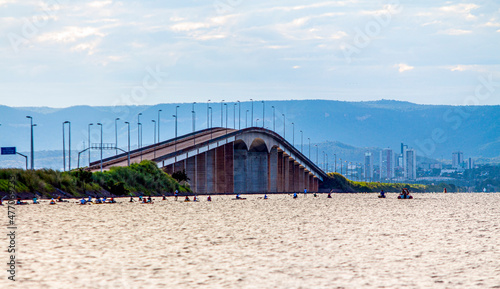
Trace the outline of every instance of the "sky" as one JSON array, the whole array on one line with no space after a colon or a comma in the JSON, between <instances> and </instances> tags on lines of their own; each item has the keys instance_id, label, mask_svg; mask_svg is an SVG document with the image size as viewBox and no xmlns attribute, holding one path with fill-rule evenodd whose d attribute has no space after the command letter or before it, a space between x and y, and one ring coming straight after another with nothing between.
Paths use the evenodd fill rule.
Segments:
<instances>
[{"instance_id":1,"label":"sky","mask_svg":"<svg viewBox=\"0 0 500 289\"><path fill-rule=\"evenodd\" d=\"M392 99L423 104L463 104L500 105L500 2L491 0L457 1L424 0L420 1L374 0L310 1L282 0L269 1L253 0L116 1L44 0L0 0L0 105L65 107L77 105L107 106L120 105L151 105L160 103L253 100L317 99L352 101Z\"/></svg>"}]
</instances>

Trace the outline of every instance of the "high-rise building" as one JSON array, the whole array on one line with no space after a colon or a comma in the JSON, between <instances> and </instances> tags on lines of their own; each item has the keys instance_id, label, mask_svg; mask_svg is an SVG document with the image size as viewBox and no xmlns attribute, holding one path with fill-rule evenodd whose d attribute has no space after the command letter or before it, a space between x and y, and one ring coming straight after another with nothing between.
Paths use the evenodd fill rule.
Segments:
<instances>
[{"instance_id":1,"label":"high-rise building","mask_svg":"<svg viewBox=\"0 0 500 289\"><path fill-rule=\"evenodd\" d=\"M380 176L381 180L386 179L392 179L394 176L394 154L392 149L388 148L384 149L380 152Z\"/></svg>"},{"instance_id":2,"label":"high-rise building","mask_svg":"<svg viewBox=\"0 0 500 289\"><path fill-rule=\"evenodd\" d=\"M365 152L365 158L364 173L365 181L373 181L373 168L372 157L372 153L370 152Z\"/></svg>"},{"instance_id":3,"label":"high-rise building","mask_svg":"<svg viewBox=\"0 0 500 289\"><path fill-rule=\"evenodd\" d=\"M414 180L417 178L416 173L416 154L414 150L412 149L405 149L403 156L404 156L404 161L403 159L404 167L404 175L405 179L410 180Z\"/></svg>"},{"instance_id":4,"label":"high-rise building","mask_svg":"<svg viewBox=\"0 0 500 289\"><path fill-rule=\"evenodd\" d=\"M464 160L463 157L463 152L459 151L452 153L452 167L454 168L458 168L462 167L462 164Z\"/></svg>"},{"instance_id":5,"label":"high-rise building","mask_svg":"<svg viewBox=\"0 0 500 289\"><path fill-rule=\"evenodd\" d=\"M474 164L472 158L469 157L467 161L467 167L465 168L469 169L473 169L474 168Z\"/></svg>"}]
</instances>

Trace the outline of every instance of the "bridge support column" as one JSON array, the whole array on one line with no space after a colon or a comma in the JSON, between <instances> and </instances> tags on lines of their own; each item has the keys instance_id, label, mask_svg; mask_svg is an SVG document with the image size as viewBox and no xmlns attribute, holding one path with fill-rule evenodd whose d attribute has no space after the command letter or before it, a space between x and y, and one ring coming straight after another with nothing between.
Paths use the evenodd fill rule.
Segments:
<instances>
[{"instance_id":1,"label":"bridge support column","mask_svg":"<svg viewBox=\"0 0 500 289\"><path fill-rule=\"evenodd\" d=\"M294 161L293 168L293 179L294 185L293 183L294 192L299 192L301 191L300 184L300 171L299 164L295 164L295 162Z\"/></svg>"},{"instance_id":2,"label":"bridge support column","mask_svg":"<svg viewBox=\"0 0 500 289\"><path fill-rule=\"evenodd\" d=\"M289 157L288 160L288 173L289 171L288 180L288 192L293 192L295 191L294 182L294 169L295 165L294 164L294 160Z\"/></svg>"},{"instance_id":3,"label":"bridge support column","mask_svg":"<svg viewBox=\"0 0 500 289\"><path fill-rule=\"evenodd\" d=\"M247 163L248 151L245 149L236 149L235 147L234 154L234 193L243 193L247 191L247 180L248 176L247 167Z\"/></svg>"},{"instance_id":4,"label":"bridge support column","mask_svg":"<svg viewBox=\"0 0 500 289\"><path fill-rule=\"evenodd\" d=\"M309 174L308 177L308 190L313 192L314 190L314 176L311 174Z\"/></svg>"},{"instance_id":5,"label":"bridge support column","mask_svg":"<svg viewBox=\"0 0 500 289\"><path fill-rule=\"evenodd\" d=\"M305 185L304 176L305 176L304 173L304 168L299 165L299 192L304 192L305 187L304 183Z\"/></svg>"},{"instance_id":6,"label":"bridge support column","mask_svg":"<svg viewBox=\"0 0 500 289\"><path fill-rule=\"evenodd\" d=\"M216 161L215 168L216 172L215 191L218 193L225 193L226 186L225 185L225 153L224 146L220 146L215 149L215 157Z\"/></svg>"},{"instance_id":7,"label":"bridge support column","mask_svg":"<svg viewBox=\"0 0 500 289\"><path fill-rule=\"evenodd\" d=\"M247 171L251 180L247 181L249 192L256 193L262 193L267 192L268 184L268 178L266 177L268 174L268 155L267 151L248 151L247 167Z\"/></svg>"},{"instance_id":8,"label":"bridge support column","mask_svg":"<svg viewBox=\"0 0 500 289\"><path fill-rule=\"evenodd\" d=\"M197 193L197 189L196 182L197 178L196 177L196 168L195 164L196 162L195 157L191 157L186 160L186 174L189 179L189 181L188 181L191 187L191 190L195 193Z\"/></svg>"},{"instance_id":9,"label":"bridge support column","mask_svg":"<svg viewBox=\"0 0 500 289\"><path fill-rule=\"evenodd\" d=\"M317 192L319 191L319 180L318 178L314 178L314 191Z\"/></svg>"},{"instance_id":10,"label":"bridge support column","mask_svg":"<svg viewBox=\"0 0 500 289\"><path fill-rule=\"evenodd\" d=\"M234 148L234 143L231 143L224 145L225 165L224 164L225 170L225 192L230 193L234 193L234 151L233 146Z\"/></svg>"},{"instance_id":11,"label":"bridge support column","mask_svg":"<svg viewBox=\"0 0 500 289\"><path fill-rule=\"evenodd\" d=\"M215 150L213 149L206 152L206 162L207 170L206 168L207 188L207 192L210 193L215 193L216 191L215 183L216 181L216 177L217 173L215 163L216 163L215 158Z\"/></svg>"},{"instance_id":12,"label":"bridge support column","mask_svg":"<svg viewBox=\"0 0 500 289\"><path fill-rule=\"evenodd\" d=\"M283 152L278 152L277 157L277 191L280 192L284 192L284 159Z\"/></svg>"},{"instance_id":13,"label":"bridge support column","mask_svg":"<svg viewBox=\"0 0 500 289\"><path fill-rule=\"evenodd\" d=\"M196 191L205 193L208 191L207 188L206 183L207 185L206 178L206 153L203 153L196 156L197 174L197 183L196 181L197 186Z\"/></svg>"},{"instance_id":14,"label":"bridge support column","mask_svg":"<svg viewBox=\"0 0 500 289\"><path fill-rule=\"evenodd\" d=\"M269 155L268 160L268 187L267 191L270 192L278 192L279 175L278 170L278 152L276 147L273 147Z\"/></svg>"}]
</instances>

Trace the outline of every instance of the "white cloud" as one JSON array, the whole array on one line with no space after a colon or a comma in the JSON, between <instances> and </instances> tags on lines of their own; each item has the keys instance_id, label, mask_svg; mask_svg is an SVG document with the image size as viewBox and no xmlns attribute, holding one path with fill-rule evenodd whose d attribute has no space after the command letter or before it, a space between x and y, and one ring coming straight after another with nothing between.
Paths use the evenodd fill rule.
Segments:
<instances>
[{"instance_id":1,"label":"white cloud","mask_svg":"<svg viewBox=\"0 0 500 289\"><path fill-rule=\"evenodd\" d=\"M69 27L65 27L63 31L46 33L37 38L40 42L44 42L49 41L66 43L75 42L80 39L89 37L90 36L96 36L103 37L106 35L100 32L99 29L92 27L80 27L73 26Z\"/></svg>"},{"instance_id":2,"label":"white cloud","mask_svg":"<svg viewBox=\"0 0 500 289\"><path fill-rule=\"evenodd\" d=\"M455 35L455 36L469 34L473 32L471 30L455 29L449 29L447 30L442 30L438 32L438 34Z\"/></svg>"},{"instance_id":3,"label":"white cloud","mask_svg":"<svg viewBox=\"0 0 500 289\"><path fill-rule=\"evenodd\" d=\"M398 68L398 70L401 74L402 73L406 71L409 71L414 69L414 67L403 63L398 64L394 65L395 68Z\"/></svg>"},{"instance_id":4,"label":"white cloud","mask_svg":"<svg viewBox=\"0 0 500 289\"><path fill-rule=\"evenodd\" d=\"M471 11L479 8L481 6L479 6L475 4L470 4L465 3L461 4L445 6L441 7L440 10L446 13L452 14L454 15L458 14L468 20L472 20L476 18L477 17L472 14L471 15Z\"/></svg>"},{"instance_id":5,"label":"white cloud","mask_svg":"<svg viewBox=\"0 0 500 289\"><path fill-rule=\"evenodd\" d=\"M109 0L104 0L106 1L95 1L88 3L88 6L94 8L101 8L108 5L111 5L113 1Z\"/></svg>"},{"instance_id":6,"label":"white cloud","mask_svg":"<svg viewBox=\"0 0 500 289\"><path fill-rule=\"evenodd\" d=\"M171 26L170 29L176 32L184 32L201 29L204 28L209 28L211 25L209 23L197 22L183 22Z\"/></svg>"}]
</instances>

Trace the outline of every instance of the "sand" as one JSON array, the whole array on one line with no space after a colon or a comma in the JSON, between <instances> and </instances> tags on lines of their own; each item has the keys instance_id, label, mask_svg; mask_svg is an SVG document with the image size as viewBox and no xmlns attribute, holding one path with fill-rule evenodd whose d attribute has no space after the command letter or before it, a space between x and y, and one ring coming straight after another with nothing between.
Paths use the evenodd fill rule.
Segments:
<instances>
[{"instance_id":1,"label":"sand","mask_svg":"<svg viewBox=\"0 0 500 289\"><path fill-rule=\"evenodd\" d=\"M388 199L378 199L375 194L334 194L331 200L324 195L314 198L310 193L305 199L302 194L296 201L287 195L271 195L269 200L260 199L254 195L247 196L247 200L233 200L228 196L214 196L212 202L207 202L204 196L199 203L174 202L173 197L164 202L157 198L154 204L127 203L128 199L120 199L118 204L80 206L74 203L66 203L49 206L46 201L40 205L18 206L18 223L17 240L19 265L16 283L7 280L7 273L2 269L0 288L500 288L500 194L414 194L414 200L397 200L395 194L388 194ZM4 236L0 261L5 264L8 260L6 249L8 243ZM0 210L6 233L7 209L5 205Z\"/></svg>"}]
</instances>

